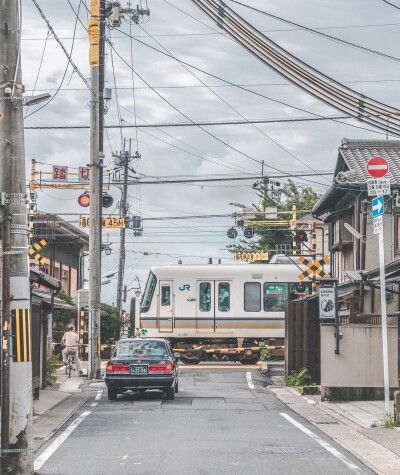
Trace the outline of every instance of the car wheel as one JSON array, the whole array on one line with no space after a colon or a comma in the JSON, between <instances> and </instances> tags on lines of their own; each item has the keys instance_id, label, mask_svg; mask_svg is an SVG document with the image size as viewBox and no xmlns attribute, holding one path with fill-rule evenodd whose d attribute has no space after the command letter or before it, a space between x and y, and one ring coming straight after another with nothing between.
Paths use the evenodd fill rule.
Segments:
<instances>
[{"instance_id":1,"label":"car wheel","mask_svg":"<svg viewBox=\"0 0 400 475\"><path fill-rule=\"evenodd\" d=\"M178 380L175 385L175 393L178 393L179 388L178 385Z\"/></svg>"},{"instance_id":2,"label":"car wheel","mask_svg":"<svg viewBox=\"0 0 400 475\"><path fill-rule=\"evenodd\" d=\"M175 396L175 387L174 387L167 389L166 394L166 399L169 400L174 400Z\"/></svg>"},{"instance_id":3,"label":"car wheel","mask_svg":"<svg viewBox=\"0 0 400 475\"><path fill-rule=\"evenodd\" d=\"M112 389L109 388L108 391L108 399L114 401L116 401L118 396L118 394L116 390Z\"/></svg>"}]
</instances>

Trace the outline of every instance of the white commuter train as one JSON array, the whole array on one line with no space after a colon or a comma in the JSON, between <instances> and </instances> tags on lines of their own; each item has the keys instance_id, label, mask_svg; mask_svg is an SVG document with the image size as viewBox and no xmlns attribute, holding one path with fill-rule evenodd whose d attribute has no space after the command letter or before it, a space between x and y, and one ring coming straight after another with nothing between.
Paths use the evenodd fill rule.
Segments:
<instances>
[{"instance_id":1,"label":"white commuter train","mask_svg":"<svg viewBox=\"0 0 400 475\"><path fill-rule=\"evenodd\" d=\"M164 337L169 339L175 348L190 349L180 357L184 363L197 363L199 358L190 352L191 348L202 346L204 348L220 348L256 346L266 339L284 339L285 302L289 299L294 299L309 293L311 288L308 283L301 286L298 276L301 271L295 264L227 265L208 265L177 265L157 266L151 268L141 303L140 315L135 315L135 327L148 337ZM229 354L229 359L238 359L245 364L258 362L258 354L247 352Z\"/></svg>"}]
</instances>

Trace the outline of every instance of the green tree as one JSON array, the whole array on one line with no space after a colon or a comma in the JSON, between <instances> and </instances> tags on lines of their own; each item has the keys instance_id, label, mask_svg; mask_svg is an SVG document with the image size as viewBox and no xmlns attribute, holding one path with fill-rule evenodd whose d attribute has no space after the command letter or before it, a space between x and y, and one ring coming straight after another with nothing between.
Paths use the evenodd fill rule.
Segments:
<instances>
[{"instance_id":1,"label":"green tree","mask_svg":"<svg viewBox=\"0 0 400 475\"><path fill-rule=\"evenodd\" d=\"M107 313L109 315L101 317L101 327L100 331L101 335L101 344L113 343L118 336L121 329L123 323L121 319L119 318L117 308L106 304L101 304L101 310Z\"/></svg>"},{"instance_id":2,"label":"green tree","mask_svg":"<svg viewBox=\"0 0 400 475\"><path fill-rule=\"evenodd\" d=\"M258 212L265 212L267 208L275 207L280 211L291 211L295 203L297 209L304 212L297 212L297 219L309 214L315 203L322 197L309 186L298 186L291 180L289 180L280 190L281 194L281 199L273 198L266 186L261 186L257 190L257 196L259 199L259 204L253 204L250 206ZM275 231L279 229L283 232L283 238L279 243L286 244L290 244L293 240L293 234L288 230L290 225L282 226L254 226L254 238L250 240L244 239L240 239L238 243L233 244L226 246L231 253L238 250L274 250L276 245ZM278 220L287 219L291 219L291 214L283 215L278 215ZM266 219L261 215L256 215L252 221L263 221ZM256 263L265 263L265 261L256 261ZM275 253L273 252L270 257Z\"/></svg>"},{"instance_id":3,"label":"green tree","mask_svg":"<svg viewBox=\"0 0 400 475\"><path fill-rule=\"evenodd\" d=\"M64 309L55 309L53 312L53 338L54 342L59 343L61 342L61 339L65 331L68 324L71 323L72 317L71 315L73 311ZM54 296L64 301L68 304L73 306L74 302L71 296L63 290L61 290Z\"/></svg>"}]
</instances>

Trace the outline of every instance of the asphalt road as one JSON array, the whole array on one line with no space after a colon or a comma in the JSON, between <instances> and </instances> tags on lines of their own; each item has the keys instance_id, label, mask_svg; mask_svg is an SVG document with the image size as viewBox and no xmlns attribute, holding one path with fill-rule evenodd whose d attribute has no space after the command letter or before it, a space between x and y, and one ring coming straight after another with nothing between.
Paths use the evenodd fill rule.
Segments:
<instances>
[{"instance_id":1,"label":"asphalt road","mask_svg":"<svg viewBox=\"0 0 400 475\"><path fill-rule=\"evenodd\" d=\"M133 394L120 395L118 401L108 401L101 382L89 402L36 454L36 466L43 465L35 473L51 475L66 475L169 474L173 475L250 474L336 474L373 473L352 456L280 401L268 389L268 380L255 370L251 371L236 366L229 369L218 369L214 367L181 369L179 379L179 392L174 401L164 401L160 392L148 392L141 396ZM71 425L76 428L70 432Z\"/></svg>"}]
</instances>

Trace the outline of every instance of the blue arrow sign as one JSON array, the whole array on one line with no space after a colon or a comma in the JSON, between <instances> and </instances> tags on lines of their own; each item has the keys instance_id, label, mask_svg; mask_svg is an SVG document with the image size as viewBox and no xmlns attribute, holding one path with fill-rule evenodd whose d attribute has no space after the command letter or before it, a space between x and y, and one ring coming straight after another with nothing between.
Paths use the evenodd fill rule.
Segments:
<instances>
[{"instance_id":1,"label":"blue arrow sign","mask_svg":"<svg viewBox=\"0 0 400 475\"><path fill-rule=\"evenodd\" d=\"M384 197L382 196L378 196L372 200L372 218L374 218L384 214Z\"/></svg>"}]
</instances>

